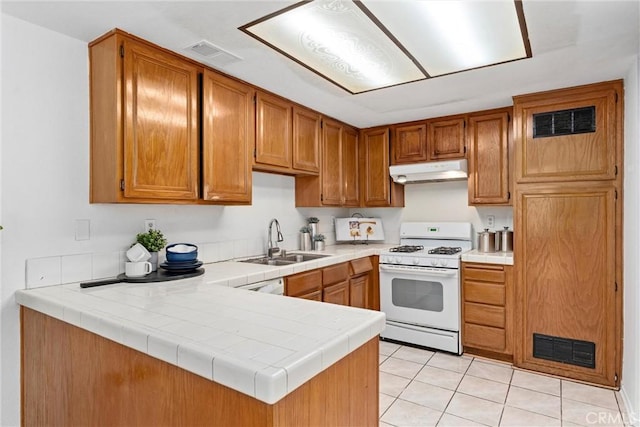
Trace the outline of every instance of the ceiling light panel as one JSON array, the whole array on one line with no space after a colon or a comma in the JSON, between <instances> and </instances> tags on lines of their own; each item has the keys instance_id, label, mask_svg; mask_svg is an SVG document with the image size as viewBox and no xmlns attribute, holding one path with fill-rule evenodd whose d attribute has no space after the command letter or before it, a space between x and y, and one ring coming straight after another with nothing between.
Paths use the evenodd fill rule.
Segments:
<instances>
[{"instance_id":1,"label":"ceiling light panel","mask_svg":"<svg viewBox=\"0 0 640 427\"><path fill-rule=\"evenodd\" d=\"M530 50L526 36L526 27L522 30L517 6L522 7L519 2L503 0L481 1L438 0L420 1L390 1L368 0L361 2L406 49L421 65L430 77L453 73L461 71L530 57Z\"/></svg>"},{"instance_id":2,"label":"ceiling light panel","mask_svg":"<svg viewBox=\"0 0 640 427\"><path fill-rule=\"evenodd\" d=\"M325 1L321 0L301 4L241 27L242 30L352 93L357 93L424 79L425 75L409 56L351 1L341 0Z\"/></svg>"}]
</instances>

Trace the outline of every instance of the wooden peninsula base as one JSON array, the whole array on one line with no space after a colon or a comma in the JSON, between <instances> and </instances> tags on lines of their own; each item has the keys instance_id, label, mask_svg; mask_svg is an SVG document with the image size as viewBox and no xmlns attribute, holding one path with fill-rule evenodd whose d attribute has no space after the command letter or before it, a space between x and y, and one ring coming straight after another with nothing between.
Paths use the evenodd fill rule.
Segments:
<instances>
[{"instance_id":1,"label":"wooden peninsula base","mask_svg":"<svg viewBox=\"0 0 640 427\"><path fill-rule=\"evenodd\" d=\"M175 366L23 306L21 312L22 356L22 424L26 426L48 425L85 426L107 425L114 426L352 426L378 426L378 341L376 337L307 382L276 403L268 404Z\"/></svg>"}]
</instances>

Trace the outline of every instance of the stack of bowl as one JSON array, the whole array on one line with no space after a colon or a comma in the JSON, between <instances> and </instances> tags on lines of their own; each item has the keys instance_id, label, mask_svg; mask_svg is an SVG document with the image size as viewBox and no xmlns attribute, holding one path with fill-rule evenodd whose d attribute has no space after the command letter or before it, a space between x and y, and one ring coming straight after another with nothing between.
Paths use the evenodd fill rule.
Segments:
<instances>
[{"instance_id":1,"label":"stack of bowl","mask_svg":"<svg viewBox=\"0 0 640 427\"><path fill-rule=\"evenodd\" d=\"M166 261L159 266L172 273L186 273L194 270L200 267L203 263L197 259L198 253L198 247L195 245L187 243L177 243L166 246Z\"/></svg>"}]
</instances>

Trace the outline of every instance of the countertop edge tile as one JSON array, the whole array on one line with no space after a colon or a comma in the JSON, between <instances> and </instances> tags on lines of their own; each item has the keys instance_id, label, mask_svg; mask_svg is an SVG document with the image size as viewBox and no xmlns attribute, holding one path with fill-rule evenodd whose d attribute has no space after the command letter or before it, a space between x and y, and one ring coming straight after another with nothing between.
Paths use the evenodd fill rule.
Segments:
<instances>
[{"instance_id":1,"label":"countertop edge tile","mask_svg":"<svg viewBox=\"0 0 640 427\"><path fill-rule=\"evenodd\" d=\"M466 252L461 255L461 262L473 262L494 264L505 265L514 265L514 257L513 252L496 252L490 253L484 252L480 252L476 249Z\"/></svg>"}]
</instances>

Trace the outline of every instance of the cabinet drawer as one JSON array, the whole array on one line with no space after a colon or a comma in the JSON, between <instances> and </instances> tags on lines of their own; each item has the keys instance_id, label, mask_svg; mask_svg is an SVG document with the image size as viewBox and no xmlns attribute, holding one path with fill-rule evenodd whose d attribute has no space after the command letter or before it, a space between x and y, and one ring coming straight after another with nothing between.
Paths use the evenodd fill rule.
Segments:
<instances>
[{"instance_id":1,"label":"cabinet drawer","mask_svg":"<svg viewBox=\"0 0 640 427\"><path fill-rule=\"evenodd\" d=\"M320 291L322 282L322 274L321 270L313 270L306 272L297 274L286 278L285 284L286 288L286 295L291 296L298 296L317 291Z\"/></svg>"},{"instance_id":2,"label":"cabinet drawer","mask_svg":"<svg viewBox=\"0 0 640 427\"><path fill-rule=\"evenodd\" d=\"M359 275L371 271L373 268L371 260L369 257L357 259L350 261L351 271L351 275Z\"/></svg>"},{"instance_id":3,"label":"cabinet drawer","mask_svg":"<svg viewBox=\"0 0 640 427\"><path fill-rule=\"evenodd\" d=\"M471 324L465 324L463 334L463 346L470 346L494 351L503 352L506 350L506 335L504 329Z\"/></svg>"},{"instance_id":4,"label":"cabinet drawer","mask_svg":"<svg viewBox=\"0 0 640 427\"><path fill-rule=\"evenodd\" d=\"M501 328L505 328L505 308L488 305L464 302L464 321L481 325L496 327Z\"/></svg>"},{"instance_id":5,"label":"cabinet drawer","mask_svg":"<svg viewBox=\"0 0 640 427\"><path fill-rule=\"evenodd\" d=\"M348 280L349 276L349 263L345 262L346 263L339 264L322 269L322 283L324 286Z\"/></svg>"},{"instance_id":6,"label":"cabinet drawer","mask_svg":"<svg viewBox=\"0 0 640 427\"><path fill-rule=\"evenodd\" d=\"M465 279L463 286L464 302L473 302L501 306L505 306L506 300L506 296L505 285L500 284L472 282Z\"/></svg>"},{"instance_id":7,"label":"cabinet drawer","mask_svg":"<svg viewBox=\"0 0 640 427\"><path fill-rule=\"evenodd\" d=\"M504 267L500 266L495 266L495 268L476 268L465 266L463 269L464 280L476 280L480 281L491 282L504 283L505 277Z\"/></svg>"}]
</instances>

